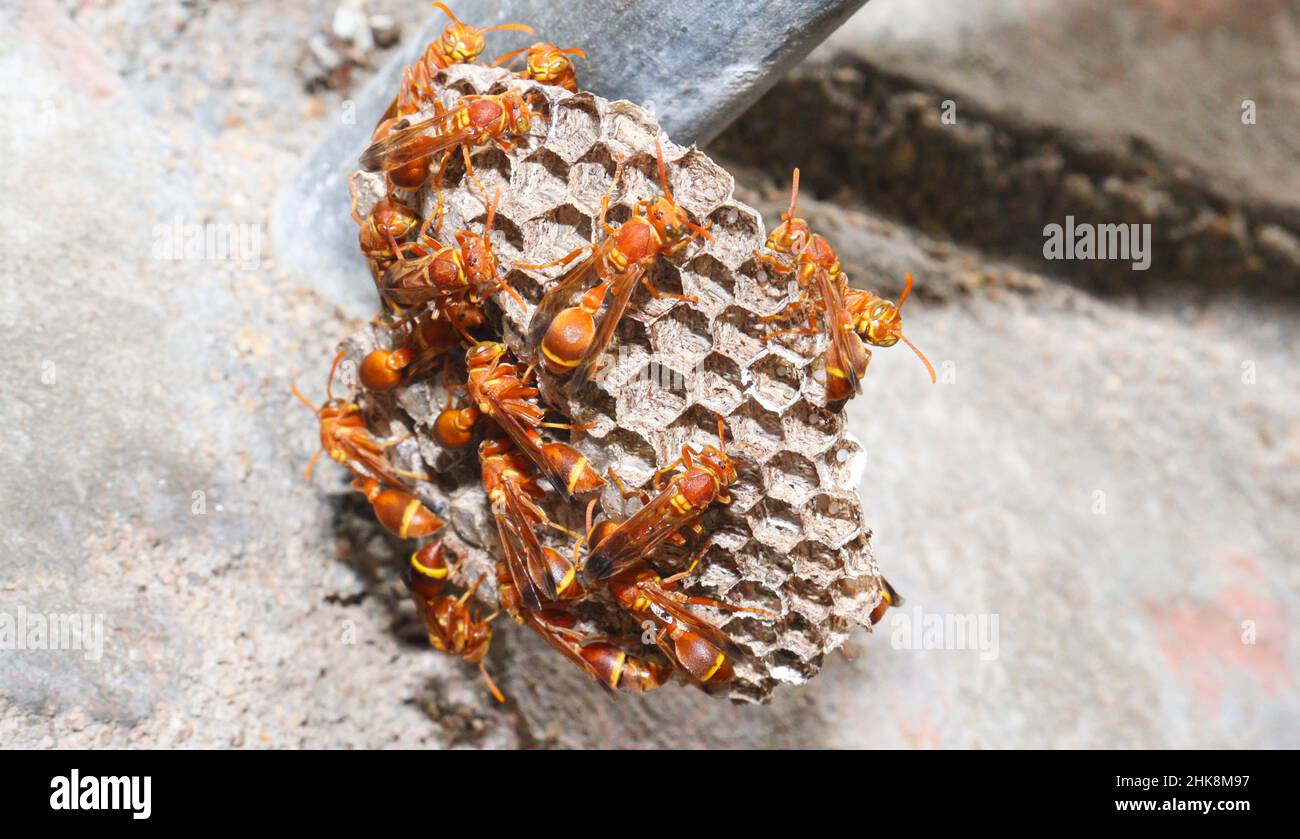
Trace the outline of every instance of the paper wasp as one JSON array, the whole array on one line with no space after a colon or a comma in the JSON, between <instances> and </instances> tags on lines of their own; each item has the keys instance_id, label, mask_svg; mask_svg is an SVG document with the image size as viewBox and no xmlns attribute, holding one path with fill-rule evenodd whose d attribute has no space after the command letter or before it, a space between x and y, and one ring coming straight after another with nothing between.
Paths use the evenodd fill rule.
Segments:
<instances>
[{"instance_id":1,"label":"paper wasp","mask_svg":"<svg viewBox=\"0 0 1300 839\"><path fill-rule=\"evenodd\" d=\"M514 149L514 139L529 133L533 119L540 119L521 95L513 92L494 95L465 95L456 107L447 110L435 99L435 116L410 124L402 125L406 118L384 130L384 135L362 153L359 164L366 171L391 173L414 166L418 169L422 166L424 175L417 182L415 174L396 185L413 190L422 185L428 174L427 161L440 152L442 157L433 181L439 202L433 216L440 227L442 202L441 181L453 152L459 148L465 161L467 174L478 183L470 156L471 147L493 144L505 151Z\"/></svg>"},{"instance_id":2,"label":"paper wasp","mask_svg":"<svg viewBox=\"0 0 1300 839\"><path fill-rule=\"evenodd\" d=\"M526 609L506 563L497 564L498 597L502 607L517 623L528 626L536 632L550 645L588 675L611 691L646 692L657 689L671 679L672 670L658 663L634 656L605 640L590 640L574 629L575 620L569 611L554 608Z\"/></svg>"},{"instance_id":3,"label":"paper wasp","mask_svg":"<svg viewBox=\"0 0 1300 839\"><path fill-rule=\"evenodd\" d=\"M705 227L694 224L675 202L667 180L662 148L656 139L658 171L664 194L656 199L637 202L628 221L617 228L605 222L610 196L603 198L599 222L607 237L598 244L587 245L549 263L515 266L521 268L542 269L556 265L567 265L585 252L586 258L571 269L544 297L531 318L530 343L541 347L544 366L555 375L574 373L574 386L580 386L592 378L602 355L609 344L639 282L654 296L693 300L694 296L661 292L651 284L647 272L660 254L672 255L681 250L698 235L711 239ZM578 306L569 305L573 296L593 275L598 283L584 294ZM595 318L610 291L613 295L597 329ZM619 164L614 180L616 185L623 165Z\"/></svg>"},{"instance_id":4,"label":"paper wasp","mask_svg":"<svg viewBox=\"0 0 1300 839\"><path fill-rule=\"evenodd\" d=\"M482 577L459 597L444 592L448 580L459 568L464 559L459 559L454 567L449 567L445 557L446 549L441 541L434 541L413 553L409 562L409 586L430 643L435 649L477 665L484 680L497 701L504 702L504 697L487 672L483 662L492 638L491 622L496 614L480 619L468 603L482 581Z\"/></svg>"},{"instance_id":5,"label":"paper wasp","mask_svg":"<svg viewBox=\"0 0 1300 839\"><path fill-rule=\"evenodd\" d=\"M370 262L377 279L398 256L398 243L403 241L421 223L416 213L404 205L391 193L375 203L368 216L363 219L359 214L357 207L359 198L355 182L350 182L349 186L352 196L352 217L359 226L358 242L361 252Z\"/></svg>"},{"instance_id":6,"label":"paper wasp","mask_svg":"<svg viewBox=\"0 0 1300 839\"><path fill-rule=\"evenodd\" d=\"M405 489L400 477L424 481L427 476L398 469L389 462L384 452L398 441L382 443L374 438L367 426L358 404L332 396L332 382L337 368L343 356L341 351L334 359L327 382L327 400L318 408L312 405L295 386L290 386L294 395L315 414L320 424L320 448L312 457L304 475L309 481L320 454L324 452L360 479L375 478L396 489Z\"/></svg>"},{"instance_id":7,"label":"paper wasp","mask_svg":"<svg viewBox=\"0 0 1300 839\"><path fill-rule=\"evenodd\" d=\"M317 409L292 385L293 394L318 417L321 446L312 457L304 476L309 481L321 451L328 452L331 458L349 470L355 476L351 486L365 495L375 511L376 517L385 528L402 538L416 538L431 534L445 524L408 491L399 477L421 480L426 476L394 468L385 453L396 441L382 443L375 439L367 427L359 405L332 396L332 381L343 354L339 353L332 364L327 382L327 401Z\"/></svg>"},{"instance_id":8,"label":"paper wasp","mask_svg":"<svg viewBox=\"0 0 1300 839\"><path fill-rule=\"evenodd\" d=\"M521 54L525 55L525 68L518 72L519 77L550 85L561 87L572 92L578 92L576 72L570 55L586 59L585 51L577 48L566 48L562 49L551 43L539 42L528 47L505 53L492 63L494 67L508 62Z\"/></svg>"},{"instance_id":9,"label":"paper wasp","mask_svg":"<svg viewBox=\"0 0 1300 839\"><path fill-rule=\"evenodd\" d=\"M881 590L881 600L869 615L870 622L873 626L881 620L889 608L901 606L904 602L902 596L898 594L891 584L883 576L878 578Z\"/></svg>"},{"instance_id":10,"label":"paper wasp","mask_svg":"<svg viewBox=\"0 0 1300 839\"><path fill-rule=\"evenodd\" d=\"M518 449L524 453L563 498L596 490L605 484L604 480L589 464L586 457L567 444L544 441L538 432L539 428L575 429L571 424L544 422L546 411L539 403L539 390L527 384L528 371L521 375L514 364L502 361L507 351L504 345L497 342L479 342L467 351L468 393L480 411L500 426Z\"/></svg>"},{"instance_id":11,"label":"paper wasp","mask_svg":"<svg viewBox=\"0 0 1300 839\"><path fill-rule=\"evenodd\" d=\"M659 545L671 538L681 539L679 529L688 528L698 533L703 532L699 520L712 503L731 503L727 489L737 481L736 468L726 453L723 419L718 417L719 447L709 445L698 451L684 444L679 459L655 473L654 486L658 494L647 501L641 509L609 532L592 550L584 566L583 573L585 583L590 586L626 571L640 561ZM665 482L662 477L680 465L685 469Z\"/></svg>"},{"instance_id":12,"label":"paper wasp","mask_svg":"<svg viewBox=\"0 0 1300 839\"><path fill-rule=\"evenodd\" d=\"M462 229L455 234L456 245L444 246L421 230L417 241L396 247L397 257L380 280L380 292L385 299L400 306L416 306L433 301L463 298L475 304L503 289L518 299L518 294L499 277L497 258L491 244L490 234L500 196L498 191L488 204L483 233L477 234Z\"/></svg>"},{"instance_id":13,"label":"paper wasp","mask_svg":"<svg viewBox=\"0 0 1300 839\"><path fill-rule=\"evenodd\" d=\"M442 528L445 522L426 508L419 499L406 490L384 486L374 478L356 478L352 484L353 488L363 493L372 506L378 521L388 530L402 539L416 539L431 535Z\"/></svg>"},{"instance_id":14,"label":"paper wasp","mask_svg":"<svg viewBox=\"0 0 1300 839\"><path fill-rule=\"evenodd\" d=\"M796 216L799 170L794 169L790 208L781 215L782 221L769 235L765 246L773 253L755 253L759 260L779 274L796 273L801 295L786 312L765 320L782 319L794 311L802 311L807 316L807 325L801 328L780 330L769 335L769 339L782 334L809 334L818 332L817 309L823 313L832 342L826 356L826 386L828 403L842 402L862 390L860 383L872 355L866 345L891 346L902 339L926 366L933 382L936 378L932 365L919 349L903 336L899 308L911 288L911 277L898 305L883 300L870 293L849 288L835 250L823 236L812 232L807 221ZM780 257L790 257L788 264Z\"/></svg>"},{"instance_id":15,"label":"paper wasp","mask_svg":"<svg viewBox=\"0 0 1300 839\"><path fill-rule=\"evenodd\" d=\"M358 379L367 389L380 392L389 390L426 372L447 353L461 344L467 331L481 326L487 321L481 307L466 300L448 301L437 310L423 312L409 320L409 331L394 350L376 349L367 354L358 367Z\"/></svg>"},{"instance_id":16,"label":"paper wasp","mask_svg":"<svg viewBox=\"0 0 1300 839\"><path fill-rule=\"evenodd\" d=\"M537 533L539 527L547 525L564 530L553 523L536 502L546 495L532 471L530 462L519 451L508 437L496 434L484 438L479 447L482 483L489 502L508 570L525 608L535 611L558 600L558 588L552 573L550 558Z\"/></svg>"}]
</instances>

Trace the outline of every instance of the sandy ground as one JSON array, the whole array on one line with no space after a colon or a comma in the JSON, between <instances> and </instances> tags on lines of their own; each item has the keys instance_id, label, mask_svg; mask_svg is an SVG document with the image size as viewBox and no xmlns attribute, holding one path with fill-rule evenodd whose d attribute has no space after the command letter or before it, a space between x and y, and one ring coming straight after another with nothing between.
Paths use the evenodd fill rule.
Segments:
<instances>
[{"instance_id":1,"label":"sandy ground","mask_svg":"<svg viewBox=\"0 0 1300 839\"><path fill-rule=\"evenodd\" d=\"M1295 309L1228 295L1103 299L1053 279L1048 264L1014 266L919 233L860 208L808 203L858 277L921 276L929 292L908 305L909 334L938 365L943 383L932 387L904 350L878 352L852 417L870 455L862 492L877 555L909 604L809 685L760 708L733 706L676 686L640 700L607 701L526 633L506 626L488 662L512 701L495 706L469 668L426 649L396 579L403 552L374 528L332 464L306 484L300 474L315 444L315 421L288 393L292 381L317 398L335 341L359 323L305 278L276 265L268 209L306 151L337 117L344 92L306 92L300 45L330 18L306 4L37 3L0 11L7 166L0 178L4 276L0 286L0 461L0 615L87 613L103 617L102 656L92 650L0 649L0 746L865 746L1298 746L1297 553L1300 546L1300 384ZM160 244L175 221L242 225L263 247L246 260L164 257ZM943 649L922 649L930 616L953 623L971 615L986 644L935 635ZM370 5L414 24L424 9L388 1ZM756 177L748 183L771 217L782 201ZM563 700L530 703L541 679Z\"/></svg>"}]
</instances>

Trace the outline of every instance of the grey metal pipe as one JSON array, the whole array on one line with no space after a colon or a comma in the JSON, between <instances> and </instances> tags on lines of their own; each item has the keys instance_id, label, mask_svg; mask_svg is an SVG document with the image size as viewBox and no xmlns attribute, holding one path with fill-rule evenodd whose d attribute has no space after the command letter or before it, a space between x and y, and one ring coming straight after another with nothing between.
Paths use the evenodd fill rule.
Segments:
<instances>
[{"instance_id":1,"label":"grey metal pipe","mask_svg":"<svg viewBox=\"0 0 1300 839\"><path fill-rule=\"evenodd\" d=\"M658 2L654 0L572 0L563 3L532 0L457 0L452 8L462 21L478 26L510 22L529 23L538 35L507 31L490 33L486 59L542 39L583 49L589 58L578 61L579 84L608 99L629 99L654 110L675 143L708 142L854 12L866 0L740 0L728 3ZM374 308L373 292L356 245L356 227L348 216L347 178L374 125L390 101L402 71L449 22L437 11L361 91L344 117L315 150L278 198L273 225L275 251L280 264L310 281L324 295L357 315Z\"/></svg>"}]
</instances>

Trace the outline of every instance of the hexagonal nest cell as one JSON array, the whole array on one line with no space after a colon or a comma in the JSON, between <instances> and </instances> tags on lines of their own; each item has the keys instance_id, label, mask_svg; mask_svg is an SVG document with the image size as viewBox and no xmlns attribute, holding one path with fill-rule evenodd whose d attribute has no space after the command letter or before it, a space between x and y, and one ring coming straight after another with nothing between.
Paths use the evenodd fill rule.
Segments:
<instances>
[{"instance_id":1,"label":"hexagonal nest cell","mask_svg":"<svg viewBox=\"0 0 1300 839\"><path fill-rule=\"evenodd\" d=\"M599 467L614 467L628 486L652 491L653 473L678 458L682 446L716 444L716 416L723 415L739 475L730 505L715 504L701 520L711 544L695 574L682 582L684 592L775 611L777 619L696 607L702 617L719 625L745 652L732 682L705 689L740 701L765 702L777 685L805 683L856 627L869 627L869 615L880 599L877 568L855 489L863 448L845 429L844 416L827 409L817 375L827 340L823 335L792 342L763 340L770 327L758 320L794 300L794 281L766 274L753 256L766 238L761 215L733 198L733 177L698 150L671 144L651 115L636 105L523 81L498 68L456 65L438 74L444 105L453 108L462 92L498 93L510 88L531 97L545 117L528 140L512 151L477 154L487 189L503 188L492 240L506 278L528 303L523 309L510 295L497 294L487 304L491 324L519 359L532 361L536 350L525 341L533 305L565 269L527 270L517 266L548 262L604 236L598 223L601 199L613 186L616 161L626 161L610 203L610 223L626 220L634 203L658 195L655 139L661 139L674 198L698 222L711 221L712 240L698 239L676 256L659 258L651 278L660 289L696 295L699 302L655 298L640 288L607 351L609 362L598 380L579 392L542 372L539 385L548 407L588 429L558 433ZM459 583L488 576L478 595L494 609L493 568L499 549L473 448L444 450L428 432L448 399L442 375L430 375L385 394L368 393L355 383L355 365L371 348L392 346L395 336L379 321L346 340L343 371L376 434L410 437L390 449L390 459L405 469L433 476L411 487L430 509L449 522L441 537L468 556ZM462 166L451 166L445 188L444 238L462 228L481 231L486 201ZM579 609L580 626L607 637L638 638L640 628L599 592ZM363 215L386 188L382 175L354 174ZM640 505L608 485L599 497L605 514L622 519ZM563 505L552 497L545 506L554 520L580 528L585 504ZM656 551L650 562L663 574L679 571L688 552L670 547ZM428 186L412 199L432 213L434 191ZM464 381L464 358L452 358L450 381ZM652 646L632 652L655 658Z\"/></svg>"}]
</instances>

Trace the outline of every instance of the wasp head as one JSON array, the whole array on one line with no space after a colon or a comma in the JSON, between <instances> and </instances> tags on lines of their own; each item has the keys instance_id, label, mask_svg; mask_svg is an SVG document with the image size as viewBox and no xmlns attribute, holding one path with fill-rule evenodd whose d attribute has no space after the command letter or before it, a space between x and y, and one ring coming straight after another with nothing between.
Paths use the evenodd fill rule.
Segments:
<instances>
[{"instance_id":1,"label":"wasp head","mask_svg":"<svg viewBox=\"0 0 1300 839\"><path fill-rule=\"evenodd\" d=\"M902 335L901 314L897 305L891 301L881 300L874 303L858 316L855 322L855 329L864 341L876 346L889 347L897 344Z\"/></svg>"},{"instance_id":2,"label":"wasp head","mask_svg":"<svg viewBox=\"0 0 1300 839\"><path fill-rule=\"evenodd\" d=\"M470 369L490 367L502 358L506 352L506 348L501 342L487 341L482 341L477 343L468 350L466 356L466 364Z\"/></svg>"}]
</instances>

